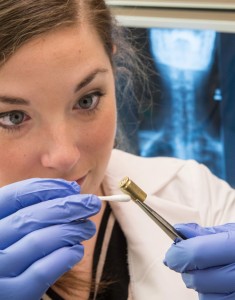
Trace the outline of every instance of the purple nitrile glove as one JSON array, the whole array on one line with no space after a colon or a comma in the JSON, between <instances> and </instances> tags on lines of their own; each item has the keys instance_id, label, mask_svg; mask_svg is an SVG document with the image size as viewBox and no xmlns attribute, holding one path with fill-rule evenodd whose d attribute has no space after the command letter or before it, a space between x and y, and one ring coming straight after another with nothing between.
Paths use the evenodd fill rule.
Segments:
<instances>
[{"instance_id":1,"label":"purple nitrile glove","mask_svg":"<svg viewBox=\"0 0 235 300\"><path fill-rule=\"evenodd\" d=\"M99 198L93 195L85 195L79 194L80 188L76 182L70 182L60 179L40 179L30 179L8 185L0 189L0 299L5 300L35 300L40 299L47 289L62 275L82 259L83 255L83 246L81 242L90 238L95 234L95 225L87 219L98 212L101 206Z\"/></svg>"},{"instance_id":2,"label":"purple nitrile glove","mask_svg":"<svg viewBox=\"0 0 235 300\"><path fill-rule=\"evenodd\" d=\"M188 239L180 241L176 241L167 252L165 257L164 264L173 270L182 274L182 277L187 287L196 290L199 294L199 300L212 300L216 299L225 300L235 300L235 223L231 223L219 226L211 227L202 227L193 223L188 224L179 224L175 225L176 229L187 237Z\"/></svg>"}]
</instances>

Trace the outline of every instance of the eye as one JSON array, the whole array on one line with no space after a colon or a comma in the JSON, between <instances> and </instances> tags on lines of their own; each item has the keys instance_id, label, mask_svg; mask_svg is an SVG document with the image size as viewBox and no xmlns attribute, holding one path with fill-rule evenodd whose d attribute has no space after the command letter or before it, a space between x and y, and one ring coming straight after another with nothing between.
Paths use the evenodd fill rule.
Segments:
<instances>
[{"instance_id":1,"label":"eye","mask_svg":"<svg viewBox=\"0 0 235 300\"><path fill-rule=\"evenodd\" d=\"M100 100L101 96L103 96L104 95L100 92L94 92L94 93L87 95L78 100L77 105L76 103L76 108L82 110L92 110L96 108Z\"/></svg>"},{"instance_id":2,"label":"eye","mask_svg":"<svg viewBox=\"0 0 235 300\"><path fill-rule=\"evenodd\" d=\"M24 112L20 111L12 111L10 112L0 113L0 126L8 128L17 126L23 123L27 118L26 114Z\"/></svg>"}]
</instances>

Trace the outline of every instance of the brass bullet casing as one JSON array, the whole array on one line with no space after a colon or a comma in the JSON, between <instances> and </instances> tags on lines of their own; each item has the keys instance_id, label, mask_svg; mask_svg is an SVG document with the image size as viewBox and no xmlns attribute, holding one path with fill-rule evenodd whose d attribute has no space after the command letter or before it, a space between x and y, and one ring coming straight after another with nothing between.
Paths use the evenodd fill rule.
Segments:
<instances>
[{"instance_id":1,"label":"brass bullet casing","mask_svg":"<svg viewBox=\"0 0 235 300\"><path fill-rule=\"evenodd\" d=\"M148 195L131 180L130 181L129 177L125 177L120 181L119 185L120 189L125 193L129 195L132 199L160 228L174 241L177 239L187 239L184 235L179 232L169 223L161 216L149 206L145 203L144 202Z\"/></svg>"},{"instance_id":2,"label":"brass bullet casing","mask_svg":"<svg viewBox=\"0 0 235 300\"><path fill-rule=\"evenodd\" d=\"M119 185L120 189L125 193L129 195L130 195L133 200L139 200L143 202L144 202L147 196L147 194L138 186L131 180L130 181L129 177L125 177L120 181Z\"/></svg>"}]
</instances>

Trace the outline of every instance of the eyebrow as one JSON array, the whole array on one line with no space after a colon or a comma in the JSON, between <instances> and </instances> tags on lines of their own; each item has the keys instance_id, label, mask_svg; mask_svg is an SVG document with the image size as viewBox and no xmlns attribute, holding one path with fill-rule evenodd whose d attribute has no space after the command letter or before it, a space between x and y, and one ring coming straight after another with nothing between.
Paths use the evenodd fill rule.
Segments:
<instances>
[{"instance_id":1,"label":"eyebrow","mask_svg":"<svg viewBox=\"0 0 235 300\"><path fill-rule=\"evenodd\" d=\"M18 105L27 105L27 107L30 103L29 101L19 97L14 97L4 96L0 95L0 102L5 104Z\"/></svg>"},{"instance_id":2,"label":"eyebrow","mask_svg":"<svg viewBox=\"0 0 235 300\"><path fill-rule=\"evenodd\" d=\"M102 69L97 69L95 70L91 73L76 86L75 91L76 92L83 88L89 84L94 80L96 76L103 73L107 73L108 71L108 69L104 69L106 68Z\"/></svg>"},{"instance_id":3,"label":"eyebrow","mask_svg":"<svg viewBox=\"0 0 235 300\"><path fill-rule=\"evenodd\" d=\"M102 69L97 69L95 70L91 73L77 85L74 92L76 92L83 88L93 81L97 75L108 72L108 69L104 69L106 68ZM30 105L30 101L24 99L19 97L15 97L0 95L0 103L14 105L25 105L29 106Z\"/></svg>"}]
</instances>

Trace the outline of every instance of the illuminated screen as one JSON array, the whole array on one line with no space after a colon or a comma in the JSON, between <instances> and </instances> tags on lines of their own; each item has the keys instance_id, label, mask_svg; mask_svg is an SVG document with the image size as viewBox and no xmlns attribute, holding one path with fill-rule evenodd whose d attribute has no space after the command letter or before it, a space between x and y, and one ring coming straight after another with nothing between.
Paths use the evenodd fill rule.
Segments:
<instances>
[{"instance_id":1,"label":"illuminated screen","mask_svg":"<svg viewBox=\"0 0 235 300\"><path fill-rule=\"evenodd\" d=\"M149 73L150 80L154 83L153 96L153 102L150 108L138 115L138 130L135 138L136 144L136 152L141 155L150 157L157 156L168 156L186 159L194 159L208 166L212 172L235 187L235 34L221 33L209 30L163 29L154 28L146 29L131 28L132 33L136 38L136 43L142 50L150 69L154 71ZM129 124L135 121L133 116L129 116Z\"/></svg>"}]
</instances>

